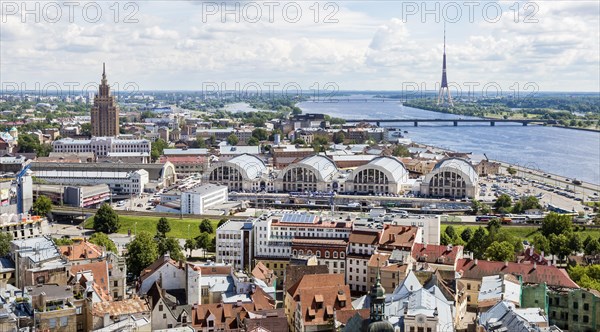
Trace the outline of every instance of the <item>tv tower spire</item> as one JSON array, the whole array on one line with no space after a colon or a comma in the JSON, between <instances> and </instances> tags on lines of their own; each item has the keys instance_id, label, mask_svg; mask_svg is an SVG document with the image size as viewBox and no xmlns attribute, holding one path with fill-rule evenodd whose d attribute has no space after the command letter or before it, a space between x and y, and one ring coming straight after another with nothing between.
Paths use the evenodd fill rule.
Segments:
<instances>
[{"instance_id":1,"label":"tv tower spire","mask_svg":"<svg viewBox=\"0 0 600 332\"><path fill-rule=\"evenodd\" d=\"M440 103L447 103L451 106L454 106L451 95L448 85L446 70L446 26L444 20L444 34L443 57L443 61L442 78L440 88L438 95L437 104L440 105Z\"/></svg>"}]
</instances>

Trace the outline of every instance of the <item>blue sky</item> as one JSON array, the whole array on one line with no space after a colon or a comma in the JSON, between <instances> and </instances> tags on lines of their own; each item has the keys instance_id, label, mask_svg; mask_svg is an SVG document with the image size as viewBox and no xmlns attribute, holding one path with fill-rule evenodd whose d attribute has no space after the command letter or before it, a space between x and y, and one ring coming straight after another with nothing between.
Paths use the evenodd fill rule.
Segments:
<instances>
[{"instance_id":1,"label":"blue sky","mask_svg":"<svg viewBox=\"0 0 600 332\"><path fill-rule=\"evenodd\" d=\"M72 23L67 8L59 4L62 15L48 2L39 2L39 21L32 15L22 16L21 2L2 2L0 44L0 80L4 86L16 83L29 89L54 82L65 87L76 81L81 86L99 81L102 62L106 62L109 81L122 85L132 81L142 90L202 90L215 84L226 89L239 89L254 82L267 91L271 85L277 91L287 84L297 84L305 91L333 84L340 90L399 90L414 83L425 89L435 89L441 74L443 18L447 18L448 79L464 91L471 84L477 92L485 85L499 87L505 94L513 90L535 87L541 91L600 91L600 10L598 1L525 1L473 2L473 22L468 18L469 5L463 1L437 3L417 1L335 1L318 3L319 18L315 24L315 1L273 2L273 16L268 15L269 6L263 2L241 1L216 1L135 1L128 7L121 1L117 15L113 2L82 3L73 9ZM239 23L231 13L223 19L221 15L227 9L237 13ZM97 21L92 22L97 6L103 11ZM426 8L440 16L437 23L434 13L421 17ZM453 8L460 8L463 15L457 19ZM295 23L298 7L302 12ZM531 23L522 22L529 14ZM32 1L27 9L36 9ZM329 13L331 22L324 22ZM138 22L126 23L127 18Z\"/></svg>"}]
</instances>

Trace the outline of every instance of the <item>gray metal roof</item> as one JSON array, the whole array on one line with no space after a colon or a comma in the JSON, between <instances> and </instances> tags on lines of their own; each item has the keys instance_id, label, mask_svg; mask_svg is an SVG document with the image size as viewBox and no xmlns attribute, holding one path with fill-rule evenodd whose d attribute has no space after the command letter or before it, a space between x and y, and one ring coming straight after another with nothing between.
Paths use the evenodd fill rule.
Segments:
<instances>
[{"instance_id":1,"label":"gray metal roof","mask_svg":"<svg viewBox=\"0 0 600 332\"><path fill-rule=\"evenodd\" d=\"M338 171L337 167L334 162L330 159L324 156L320 155L314 155L305 158L295 164L293 164L287 167L296 167L301 166L310 168L323 180L329 179L332 175ZM286 171L282 172L283 175Z\"/></svg>"},{"instance_id":2,"label":"gray metal roof","mask_svg":"<svg viewBox=\"0 0 600 332\"><path fill-rule=\"evenodd\" d=\"M478 177L477 172L471 164L465 160L457 158L447 158L449 159L444 159L437 163L430 174L435 174L442 171L457 171L464 174L472 183L478 182Z\"/></svg>"},{"instance_id":3,"label":"gray metal roof","mask_svg":"<svg viewBox=\"0 0 600 332\"><path fill-rule=\"evenodd\" d=\"M371 168L375 168L379 169L384 172L387 173L389 180L397 183L401 183L408 179L408 172L405 167L403 163L395 157L386 156L382 156L374 159L367 164L359 167L354 170L353 174L356 174L361 171L365 169Z\"/></svg>"},{"instance_id":4,"label":"gray metal roof","mask_svg":"<svg viewBox=\"0 0 600 332\"><path fill-rule=\"evenodd\" d=\"M268 170L263 160L253 155L247 154L242 154L231 159L225 162L236 165L239 169L243 171L243 175L248 179L253 180L259 177Z\"/></svg>"}]
</instances>

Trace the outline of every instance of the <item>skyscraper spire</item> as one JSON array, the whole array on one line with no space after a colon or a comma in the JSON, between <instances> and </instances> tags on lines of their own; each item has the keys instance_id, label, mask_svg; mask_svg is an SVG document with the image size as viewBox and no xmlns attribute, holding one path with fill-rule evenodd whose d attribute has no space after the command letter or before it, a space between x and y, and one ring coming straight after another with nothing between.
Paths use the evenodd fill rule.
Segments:
<instances>
[{"instance_id":1,"label":"skyscraper spire","mask_svg":"<svg viewBox=\"0 0 600 332\"><path fill-rule=\"evenodd\" d=\"M444 20L443 54L443 61L442 78L439 92L437 102L438 106L441 103L447 103L451 106L453 106L453 102L448 85L446 70L446 25ZM446 95L446 98L443 96Z\"/></svg>"}]
</instances>

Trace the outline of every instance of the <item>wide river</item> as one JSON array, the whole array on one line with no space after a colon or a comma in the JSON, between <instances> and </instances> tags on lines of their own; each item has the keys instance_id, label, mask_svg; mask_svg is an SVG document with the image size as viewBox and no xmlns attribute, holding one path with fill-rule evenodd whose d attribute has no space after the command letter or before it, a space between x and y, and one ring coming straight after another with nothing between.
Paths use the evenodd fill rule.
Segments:
<instances>
[{"instance_id":1,"label":"wide river","mask_svg":"<svg viewBox=\"0 0 600 332\"><path fill-rule=\"evenodd\" d=\"M497 124L493 127L487 123L459 124L456 128L452 124L420 123L418 127L405 123L397 124L387 123L383 125L398 127L409 133L404 135L416 142L462 152L485 153L488 158L507 162L555 174L578 179L600 185L600 133L570 129L538 126L537 125L523 126L519 124ZM467 118L469 117L434 112L402 106L398 101L386 99L385 102L367 95L355 95L348 97L339 97L337 102L319 102L307 101L297 105L306 113L321 113L347 119L390 119Z\"/></svg>"}]
</instances>

